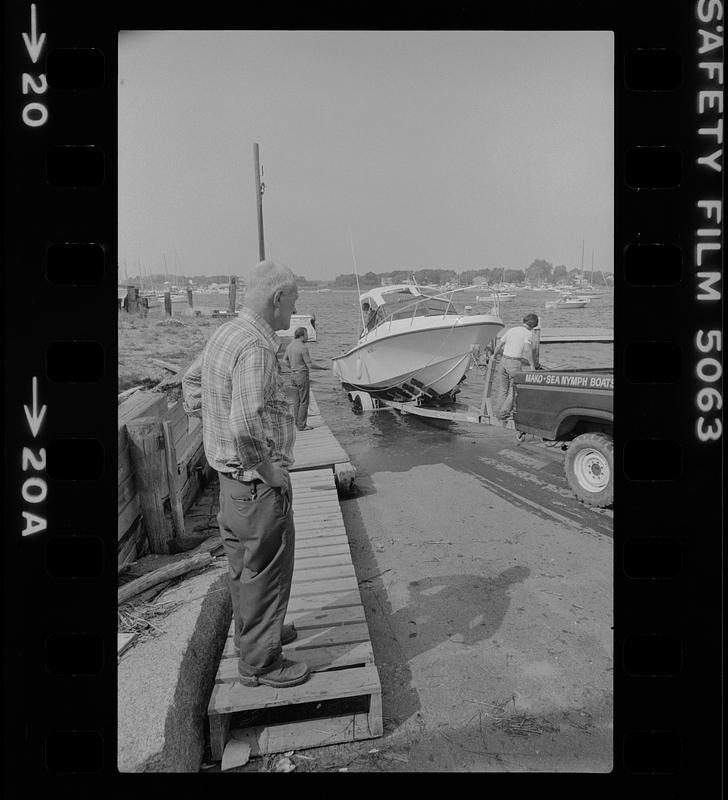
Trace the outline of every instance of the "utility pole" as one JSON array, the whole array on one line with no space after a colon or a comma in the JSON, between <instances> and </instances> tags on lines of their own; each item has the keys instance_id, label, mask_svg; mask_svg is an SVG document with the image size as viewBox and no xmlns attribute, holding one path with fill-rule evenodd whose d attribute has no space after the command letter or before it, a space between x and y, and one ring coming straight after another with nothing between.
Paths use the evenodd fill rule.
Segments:
<instances>
[{"instance_id":1,"label":"utility pole","mask_svg":"<svg viewBox=\"0 0 728 800\"><path fill-rule=\"evenodd\" d=\"M265 261L265 250L263 226L262 196L265 190L265 186L261 179L261 175L258 143L254 143L254 162L255 176L256 198L258 229L259 253L259 261Z\"/></svg>"}]
</instances>

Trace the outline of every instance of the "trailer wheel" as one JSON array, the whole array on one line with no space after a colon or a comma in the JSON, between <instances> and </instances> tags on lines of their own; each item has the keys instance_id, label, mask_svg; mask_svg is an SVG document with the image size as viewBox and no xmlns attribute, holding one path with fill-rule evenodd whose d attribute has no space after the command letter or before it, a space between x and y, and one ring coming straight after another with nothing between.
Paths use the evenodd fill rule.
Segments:
<instances>
[{"instance_id":1,"label":"trailer wheel","mask_svg":"<svg viewBox=\"0 0 728 800\"><path fill-rule=\"evenodd\" d=\"M365 411L373 411L379 409L378 401L368 393L363 391L352 391L347 394L353 405L352 409L354 413L359 414L363 413Z\"/></svg>"},{"instance_id":2,"label":"trailer wheel","mask_svg":"<svg viewBox=\"0 0 728 800\"><path fill-rule=\"evenodd\" d=\"M579 500L587 505L600 508L611 505L613 501L614 470L613 463L613 441L611 436L599 433L586 433L575 438L570 444L565 457L565 472L568 483Z\"/></svg>"}]
</instances>

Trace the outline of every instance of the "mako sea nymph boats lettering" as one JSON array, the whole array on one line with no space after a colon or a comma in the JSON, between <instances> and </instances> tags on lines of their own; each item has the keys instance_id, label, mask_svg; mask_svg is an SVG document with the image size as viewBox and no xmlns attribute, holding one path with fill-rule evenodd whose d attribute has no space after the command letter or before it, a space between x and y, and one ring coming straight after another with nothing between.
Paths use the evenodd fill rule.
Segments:
<instances>
[{"instance_id":1,"label":"mako sea nymph boats lettering","mask_svg":"<svg viewBox=\"0 0 728 800\"><path fill-rule=\"evenodd\" d=\"M474 350L485 347L504 326L502 320L494 314L460 314L452 302L452 292L442 295L424 294L417 286L404 284L376 288L360 296L359 301L365 325L356 344L345 354L333 359L333 372L347 389L361 390L373 395L396 400L422 398L433 399L452 397L467 371Z\"/></svg>"}]
</instances>

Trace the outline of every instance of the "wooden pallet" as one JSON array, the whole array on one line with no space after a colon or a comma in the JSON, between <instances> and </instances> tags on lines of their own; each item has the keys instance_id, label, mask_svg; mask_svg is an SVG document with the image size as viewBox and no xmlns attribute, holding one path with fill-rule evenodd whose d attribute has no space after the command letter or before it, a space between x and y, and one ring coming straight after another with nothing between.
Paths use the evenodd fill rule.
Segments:
<instances>
[{"instance_id":1,"label":"wooden pallet","mask_svg":"<svg viewBox=\"0 0 728 800\"><path fill-rule=\"evenodd\" d=\"M208 707L212 759L221 760L229 734L232 715L239 712L253 712L259 717L273 709L287 708L289 717L300 712L301 716L284 722L257 722L233 732L233 739L250 743L252 756L382 736L381 687L339 503L333 474L329 468L292 473L296 535L294 575L286 622L295 622L299 637L284 649L284 656L294 661L304 660L312 670L311 678L300 686L281 689L263 686L247 687L239 683L233 641L234 623L230 628ZM332 709L332 701L341 701L347 698L360 698L356 710L342 713ZM311 710L319 705L322 710L318 715Z\"/></svg>"}]
</instances>

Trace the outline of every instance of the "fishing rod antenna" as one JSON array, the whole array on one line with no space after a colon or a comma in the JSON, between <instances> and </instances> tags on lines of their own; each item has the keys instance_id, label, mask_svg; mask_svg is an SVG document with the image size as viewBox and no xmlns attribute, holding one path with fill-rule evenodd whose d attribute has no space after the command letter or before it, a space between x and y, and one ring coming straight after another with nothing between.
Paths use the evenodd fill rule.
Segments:
<instances>
[{"instance_id":1,"label":"fishing rod antenna","mask_svg":"<svg viewBox=\"0 0 728 800\"><path fill-rule=\"evenodd\" d=\"M349 225L349 235L354 268L354 272L356 280L358 297L357 302L360 311L363 331L366 326L366 322L364 318L364 313L359 298L361 295L358 272L351 228Z\"/></svg>"}]
</instances>

